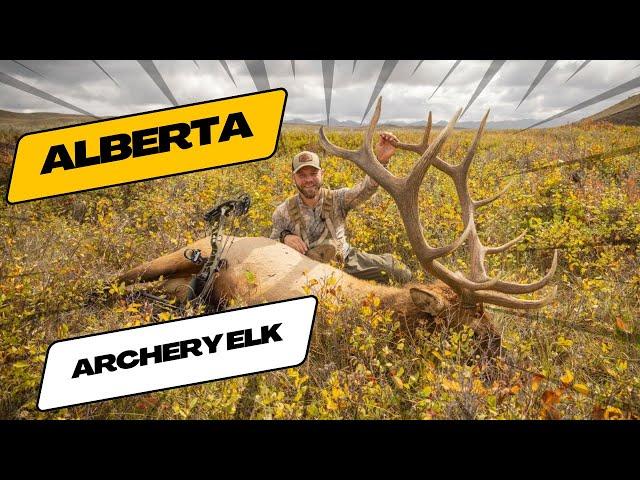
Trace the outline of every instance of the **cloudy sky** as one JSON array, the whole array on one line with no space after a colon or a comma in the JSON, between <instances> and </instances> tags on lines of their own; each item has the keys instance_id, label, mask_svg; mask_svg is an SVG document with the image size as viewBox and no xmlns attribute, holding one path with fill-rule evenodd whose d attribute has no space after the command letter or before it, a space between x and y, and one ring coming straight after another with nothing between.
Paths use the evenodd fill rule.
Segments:
<instances>
[{"instance_id":1,"label":"cloudy sky","mask_svg":"<svg viewBox=\"0 0 640 480\"><path fill-rule=\"evenodd\" d=\"M515 110L546 61L511 60L505 62L468 109L461 121L478 121L487 108L491 108L490 121L533 119L543 120L623 84L640 78L640 60L592 61L567 82L568 78L583 64L584 60L557 61L523 103ZM17 60L0 60L0 73L36 88L97 116L115 116L170 107L172 103L137 60L100 60L98 65L90 60ZM413 74L419 60L401 60L395 65L381 91L383 102L382 121L422 121L428 108L433 111L434 121L448 120L457 108L466 107L493 61L462 61L433 97L428 99L456 61L425 60ZM251 61L226 60L232 80L219 60L158 60L153 63L179 105L253 92L257 89L249 68ZM322 61L295 61L295 78L290 60L264 61L269 87L285 87L289 94L284 120L300 119L326 122L326 101ZM337 60L334 65L331 94L331 118L361 122L385 61L361 60L355 65L352 60ZM0 87L0 109L21 112L45 112L75 113L69 109L3 83ZM632 89L543 125L548 126L573 121L599 111L640 91L640 81L636 81Z\"/></svg>"}]
</instances>

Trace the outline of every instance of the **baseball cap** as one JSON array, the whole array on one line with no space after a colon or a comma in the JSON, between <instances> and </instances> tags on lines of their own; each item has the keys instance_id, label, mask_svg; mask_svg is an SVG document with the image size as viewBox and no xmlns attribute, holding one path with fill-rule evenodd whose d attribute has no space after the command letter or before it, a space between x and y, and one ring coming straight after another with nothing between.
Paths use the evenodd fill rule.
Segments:
<instances>
[{"instance_id":1,"label":"baseball cap","mask_svg":"<svg viewBox=\"0 0 640 480\"><path fill-rule=\"evenodd\" d=\"M308 151L302 151L293 158L292 163L292 169L293 173L295 173L302 168L306 166L311 166L317 169L321 169L319 156L316 153Z\"/></svg>"}]
</instances>

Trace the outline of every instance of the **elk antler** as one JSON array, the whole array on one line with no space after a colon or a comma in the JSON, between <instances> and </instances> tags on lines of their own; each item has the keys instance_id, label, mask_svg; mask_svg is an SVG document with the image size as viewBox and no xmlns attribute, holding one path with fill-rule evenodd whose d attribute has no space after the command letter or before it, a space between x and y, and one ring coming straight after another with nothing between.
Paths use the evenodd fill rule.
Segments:
<instances>
[{"instance_id":1,"label":"elk antler","mask_svg":"<svg viewBox=\"0 0 640 480\"><path fill-rule=\"evenodd\" d=\"M530 293L542 288L550 281L557 267L557 250L555 250L551 268L543 278L536 282L528 284L519 284L488 278L484 264L485 255L503 252L524 238L525 233L499 247L486 247L482 245L477 233L474 217L475 210L495 200L508 190L509 185L493 197L476 201L471 198L468 185L468 173L488 117L488 110L483 118L473 143L462 163L453 166L438 157L439 152L452 131L461 113L460 108L433 143L429 143L432 121L430 112L421 144L408 144L397 142L394 146L421 154L420 158L406 177L400 178L392 174L381 165L372 151L373 134L381 113L381 98L379 98L361 148L355 151L345 149L332 144L325 135L323 127L320 128L320 142L324 149L333 155L350 160L363 170L386 190L392 197L397 205L412 247L422 267L454 289L460 296L463 304L488 303L505 307L521 309L538 308L551 302L556 292L557 286L546 296L537 300L523 300L510 295ZM452 177L461 206L464 231L456 240L447 246L435 248L430 246L424 237L418 209L418 198L419 188L427 170L432 165ZM465 240L469 240L471 263L470 273L467 277L460 272L453 272L436 260L458 248Z\"/></svg>"}]
</instances>

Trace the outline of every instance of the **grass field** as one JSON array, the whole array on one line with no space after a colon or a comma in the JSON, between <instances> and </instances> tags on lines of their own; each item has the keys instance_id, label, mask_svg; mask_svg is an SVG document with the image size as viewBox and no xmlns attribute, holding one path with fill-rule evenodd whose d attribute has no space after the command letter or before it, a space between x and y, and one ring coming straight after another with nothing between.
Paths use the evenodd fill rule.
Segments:
<instances>
[{"instance_id":1,"label":"grass field","mask_svg":"<svg viewBox=\"0 0 640 480\"><path fill-rule=\"evenodd\" d=\"M273 208L292 193L288 159L303 148L321 152L316 127L284 127L276 156L260 162L9 206L0 207L0 418L175 419L283 418L288 419L437 419L640 418L640 153L575 162L568 161L637 145L640 127L590 123L547 130L485 133L470 176L473 197L484 198L500 190L511 177L516 181L508 193L478 214L478 231L484 244L498 245L529 229L525 240L507 253L489 258L489 273L514 281L534 281L548 268L554 247L560 248L559 266L553 282L560 288L553 304L528 314L489 307L503 335L503 355L489 366L473 355L474 338L470 331L417 332L415 337L401 336L390 312L376 309L374 300L357 306L337 306L327 298L321 298L309 356L302 367L45 412L35 409L46 348L56 340L170 319L172 314L140 300L130 301L122 288L113 284L108 298L86 301L120 272L204 236L203 213L223 199L248 191L253 201L248 220L240 226L239 235L269 236ZM348 224L352 245L373 253L392 252L428 282L411 251L394 203L383 190L351 215ZM427 174L419 201L426 235L431 244L442 245L462 230L453 183L432 168ZM13 149L20 134L61 124L50 123L0 127L0 173L4 198ZM345 161L330 157L325 160L325 184L333 188L354 185L364 174ZM461 161L475 132L455 131L440 155L451 163ZM332 142L356 149L362 133L351 129L330 130ZM398 150L389 167L396 174L407 173L416 155ZM465 269L465 252L463 247L444 262L453 268ZM421 131L400 128L393 131L404 141L418 142Z\"/></svg>"}]
</instances>

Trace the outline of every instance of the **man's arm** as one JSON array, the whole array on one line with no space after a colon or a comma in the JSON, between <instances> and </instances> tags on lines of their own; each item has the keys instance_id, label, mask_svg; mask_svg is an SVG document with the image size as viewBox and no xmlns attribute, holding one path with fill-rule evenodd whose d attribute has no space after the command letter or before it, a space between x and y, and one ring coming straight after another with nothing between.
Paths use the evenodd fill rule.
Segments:
<instances>
[{"instance_id":1,"label":"man's arm","mask_svg":"<svg viewBox=\"0 0 640 480\"><path fill-rule=\"evenodd\" d=\"M285 204L282 204L276 208L272 216L272 231L270 237L272 239L277 240L282 242L283 240L281 237L283 233L291 232L288 217L285 215L283 205Z\"/></svg>"},{"instance_id":2,"label":"man's arm","mask_svg":"<svg viewBox=\"0 0 640 480\"><path fill-rule=\"evenodd\" d=\"M336 190L337 199L342 210L345 215L352 209L363 203L374 195L377 191L379 185L370 177L367 174L364 179L351 188L344 188Z\"/></svg>"},{"instance_id":3,"label":"man's arm","mask_svg":"<svg viewBox=\"0 0 640 480\"><path fill-rule=\"evenodd\" d=\"M340 206L345 216L352 209L363 203L374 195L378 189L379 184L367 174L364 179L352 188L348 188L340 189L336 191ZM376 146L376 156L379 162L386 167L395 151L392 141L399 141L394 135L388 132L381 133L379 142Z\"/></svg>"},{"instance_id":4,"label":"man's arm","mask_svg":"<svg viewBox=\"0 0 640 480\"><path fill-rule=\"evenodd\" d=\"M290 219L287 213L286 201L278 207L277 207L272 216L272 220L273 226L270 238L281 242L303 254L307 252L308 248L307 244L299 237L293 233L295 228Z\"/></svg>"}]
</instances>

